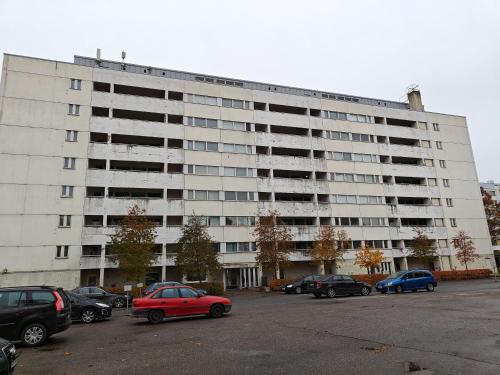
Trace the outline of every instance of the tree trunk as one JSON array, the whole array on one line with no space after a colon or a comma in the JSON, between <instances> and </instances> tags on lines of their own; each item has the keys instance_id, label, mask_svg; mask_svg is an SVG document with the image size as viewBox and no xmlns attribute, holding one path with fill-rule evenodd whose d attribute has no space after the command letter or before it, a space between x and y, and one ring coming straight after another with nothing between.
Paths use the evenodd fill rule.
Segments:
<instances>
[{"instance_id":1,"label":"tree trunk","mask_svg":"<svg viewBox=\"0 0 500 375\"><path fill-rule=\"evenodd\" d=\"M276 274L275 275L277 280L281 279L280 278L280 269L279 264L276 264L275 269Z\"/></svg>"}]
</instances>

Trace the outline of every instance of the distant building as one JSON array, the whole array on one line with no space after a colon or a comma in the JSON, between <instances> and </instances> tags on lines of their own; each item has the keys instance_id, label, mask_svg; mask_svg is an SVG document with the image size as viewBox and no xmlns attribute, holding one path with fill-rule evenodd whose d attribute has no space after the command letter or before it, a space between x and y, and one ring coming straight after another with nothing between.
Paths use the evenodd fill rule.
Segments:
<instances>
[{"instance_id":1,"label":"distant building","mask_svg":"<svg viewBox=\"0 0 500 375\"><path fill-rule=\"evenodd\" d=\"M379 271L387 273L423 265L408 256L415 225L424 228L440 254L432 266L437 269L463 268L457 261L449 241L460 228L472 234L481 258L472 266L486 268L492 251L465 117L424 111L419 90L410 91L407 103L219 77L78 56L70 63L6 54L4 58L0 89L0 285L50 284L71 287L96 284L110 286L124 282L105 249L110 235L130 206L137 202L157 225L157 262L150 273L150 280L175 279L174 258L181 225L187 223L192 212L204 216L224 268L221 279L229 289L259 286L262 273L255 261L256 247L252 233L258 215L272 208L280 211L284 223L293 229L295 250L291 257L292 265L281 271L288 278L317 271L309 252L320 225L330 224L348 231L352 239L341 273L367 273L354 264L355 251L363 242L383 251L385 258Z\"/></svg>"}]
</instances>

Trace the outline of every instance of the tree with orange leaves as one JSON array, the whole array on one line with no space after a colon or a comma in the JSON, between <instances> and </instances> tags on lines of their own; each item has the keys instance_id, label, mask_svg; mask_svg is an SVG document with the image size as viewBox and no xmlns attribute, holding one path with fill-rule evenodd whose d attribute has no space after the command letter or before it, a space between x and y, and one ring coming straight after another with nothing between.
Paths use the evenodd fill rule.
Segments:
<instances>
[{"instance_id":1,"label":"tree with orange leaves","mask_svg":"<svg viewBox=\"0 0 500 375\"><path fill-rule=\"evenodd\" d=\"M369 245L365 243L365 245L360 246L356 253L355 264L367 269L369 274L374 273L375 268L379 267L384 258L383 252L378 249L371 249Z\"/></svg>"},{"instance_id":2,"label":"tree with orange leaves","mask_svg":"<svg viewBox=\"0 0 500 375\"><path fill-rule=\"evenodd\" d=\"M347 242L351 240L346 230L342 230L336 231L334 227L330 225L325 225L320 227L315 239L311 253L311 257L313 261L323 266L323 270L327 273L336 273L336 271L338 264L344 261L344 255L348 250Z\"/></svg>"},{"instance_id":3,"label":"tree with orange leaves","mask_svg":"<svg viewBox=\"0 0 500 375\"><path fill-rule=\"evenodd\" d=\"M467 271L468 269L468 263L471 262L480 257L475 251L474 243L471 237L464 231L460 230L452 239L452 244L456 251L456 256L460 263L465 265Z\"/></svg>"}]
</instances>

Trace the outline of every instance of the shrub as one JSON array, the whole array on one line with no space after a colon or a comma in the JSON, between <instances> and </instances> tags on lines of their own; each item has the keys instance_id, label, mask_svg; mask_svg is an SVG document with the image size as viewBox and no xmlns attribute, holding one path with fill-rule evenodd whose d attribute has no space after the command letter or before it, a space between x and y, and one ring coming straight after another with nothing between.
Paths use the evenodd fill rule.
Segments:
<instances>
[{"instance_id":1,"label":"shrub","mask_svg":"<svg viewBox=\"0 0 500 375\"><path fill-rule=\"evenodd\" d=\"M489 269L474 269L472 270L460 270L440 271L436 271L432 272L434 276L437 281L459 280L478 279L488 278L492 275L492 271Z\"/></svg>"},{"instance_id":2,"label":"shrub","mask_svg":"<svg viewBox=\"0 0 500 375\"><path fill-rule=\"evenodd\" d=\"M224 295L224 291L223 284L222 282L202 282L201 284L195 283L189 285L196 289L199 288L206 290L209 295L213 295L220 296Z\"/></svg>"},{"instance_id":3,"label":"shrub","mask_svg":"<svg viewBox=\"0 0 500 375\"><path fill-rule=\"evenodd\" d=\"M290 279L274 279L269 282L269 286L272 291L280 291L282 286L284 286L288 284L293 283L294 280Z\"/></svg>"},{"instance_id":4,"label":"shrub","mask_svg":"<svg viewBox=\"0 0 500 375\"><path fill-rule=\"evenodd\" d=\"M382 280L388 277L388 275L386 274L362 274L358 275L352 275L353 279L354 279L359 282L365 282L369 284L373 285Z\"/></svg>"}]
</instances>

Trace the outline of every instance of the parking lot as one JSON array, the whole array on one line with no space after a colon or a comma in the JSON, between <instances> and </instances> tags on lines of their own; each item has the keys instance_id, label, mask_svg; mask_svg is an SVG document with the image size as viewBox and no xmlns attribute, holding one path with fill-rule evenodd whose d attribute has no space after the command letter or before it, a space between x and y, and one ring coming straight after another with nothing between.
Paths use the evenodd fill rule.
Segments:
<instances>
[{"instance_id":1,"label":"parking lot","mask_svg":"<svg viewBox=\"0 0 500 375\"><path fill-rule=\"evenodd\" d=\"M500 282L496 283L491 280L441 283L434 293L425 292L384 295L377 294L367 297L314 298L310 295L284 295L280 293L241 292L232 296L233 308L231 314L220 319L208 319L204 317L173 319L154 325L127 316L125 310L114 310L114 317L110 320L87 325L76 323L68 330L51 338L45 345L39 348L23 348L16 374L221 374L404 374L405 363L410 361L439 374L500 374Z\"/></svg>"}]
</instances>

